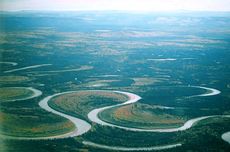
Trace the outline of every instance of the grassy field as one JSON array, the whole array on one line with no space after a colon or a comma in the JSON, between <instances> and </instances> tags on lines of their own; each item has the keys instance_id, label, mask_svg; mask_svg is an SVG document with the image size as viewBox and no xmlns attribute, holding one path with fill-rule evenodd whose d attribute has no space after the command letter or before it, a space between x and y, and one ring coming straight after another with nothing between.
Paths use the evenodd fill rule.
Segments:
<instances>
[{"instance_id":1,"label":"grassy field","mask_svg":"<svg viewBox=\"0 0 230 152\"><path fill-rule=\"evenodd\" d=\"M177 151L181 152L185 151L209 151L210 149L213 151L229 151L230 147L228 143L223 142L221 138L221 134L229 130L229 118L214 118L206 120L200 122L190 129L181 132L167 133L163 133L133 132L120 129L103 126L97 126L88 133L83 135L83 139L106 145L115 146L119 145L120 146L135 147L160 145L176 143L183 143L182 147L174 148L176 149L162 150L165 151ZM208 145L204 147L198 145ZM112 137L112 142L110 141Z\"/></svg>"},{"instance_id":2,"label":"grassy field","mask_svg":"<svg viewBox=\"0 0 230 152\"><path fill-rule=\"evenodd\" d=\"M33 91L30 90L26 88L22 88L10 87L6 87L4 88L0 88L0 96L1 102L8 102L22 99L30 96L33 95Z\"/></svg>"},{"instance_id":3,"label":"grassy field","mask_svg":"<svg viewBox=\"0 0 230 152\"><path fill-rule=\"evenodd\" d=\"M49 105L53 108L59 111L66 113L88 120L87 115L90 111L96 108L103 107L103 106L112 105L118 102L123 102L127 100L128 98L125 96L121 94L111 92L99 91L79 91L79 92L62 95L54 98L49 102Z\"/></svg>"},{"instance_id":4,"label":"grassy field","mask_svg":"<svg viewBox=\"0 0 230 152\"><path fill-rule=\"evenodd\" d=\"M153 128L168 128L181 126L185 121L183 118L170 114L169 114L167 109L161 109L145 104L137 103L133 105L128 105L121 107L111 109L103 111L104 112L99 113L99 117L104 121L119 125L131 127L142 128L150 129Z\"/></svg>"},{"instance_id":5,"label":"grassy field","mask_svg":"<svg viewBox=\"0 0 230 152\"><path fill-rule=\"evenodd\" d=\"M36 137L49 136L63 134L69 132L73 130L75 126L69 121L64 119L65 118L55 118L53 115L49 114L44 115L44 112L42 116L42 114L36 115L38 114L29 115L25 113L26 114L19 114L21 115L0 112L0 124L1 122L0 132L1 134L10 136L29 137Z\"/></svg>"},{"instance_id":6,"label":"grassy field","mask_svg":"<svg viewBox=\"0 0 230 152\"><path fill-rule=\"evenodd\" d=\"M22 76L0 76L0 84L11 84L15 83L26 82L30 80L28 77Z\"/></svg>"},{"instance_id":7,"label":"grassy field","mask_svg":"<svg viewBox=\"0 0 230 152\"><path fill-rule=\"evenodd\" d=\"M112 109L99 114L103 120L125 126L143 128L169 128L179 126L189 119L202 116L228 114L230 113L230 79L229 74L230 68L229 64L230 58L229 45L229 14L224 12L223 14L207 12L150 13L100 12L37 12L23 11L21 12L1 12L2 29L0 36L0 54L4 62L14 62L19 64L14 66L4 64L0 64L0 88L7 87L21 87L26 86L36 88L42 91L43 95L31 99L13 102L0 102L0 138L2 134L14 136L46 136L66 133L74 128L73 124L68 120L41 109L38 104L42 98L67 91L95 89L106 90L115 90L131 92L139 95L142 99L135 104ZM0 139L0 151L8 152L48 152L103 151L105 150L83 145L81 141L89 141L110 146L138 147L163 145L177 143L183 143L182 147L162 151L230 151L230 145L221 139L221 134L230 130L230 119L217 118L201 121L188 130L170 133L134 132L112 127L107 127L93 123L90 131L81 136L69 139L32 141L4 139L6 149L1 147L2 140ZM127 100L125 96L105 92L81 91L77 93L67 94L55 97L48 103L55 109L83 119L90 122L87 118L87 113L92 109L115 104ZM206 89L193 88L193 85L219 89L222 93L215 96L199 97L188 97L205 93ZM4 71L41 64L52 64L52 66L43 67L11 73L4 73ZM1 97L13 99L26 96L30 93L14 92L0 92ZM160 106L176 107L174 109L164 109Z\"/></svg>"},{"instance_id":8,"label":"grassy field","mask_svg":"<svg viewBox=\"0 0 230 152\"><path fill-rule=\"evenodd\" d=\"M63 134L71 131L75 129L74 124L68 120L61 117L45 111L38 107L38 98L18 101L15 101L32 95L34 93L32 91L25 88L7 87L5 88L0 88L0 125L0 134L4 135L13 136L32 137L49 136Z\"/></svg>"},{"instance_id":9,"label":"grassy field","mask_svg":"<svg viewBox=\"0 0 230 152\"><path fill-rule=\"evenodd\" d=\"M145 86L159 83L163 81L167 81L167 79L163 78L153 78L145 77L141 77L139 78L133 78L134 82L132 85L135 86Z\"/></svg>"}]
</instances>

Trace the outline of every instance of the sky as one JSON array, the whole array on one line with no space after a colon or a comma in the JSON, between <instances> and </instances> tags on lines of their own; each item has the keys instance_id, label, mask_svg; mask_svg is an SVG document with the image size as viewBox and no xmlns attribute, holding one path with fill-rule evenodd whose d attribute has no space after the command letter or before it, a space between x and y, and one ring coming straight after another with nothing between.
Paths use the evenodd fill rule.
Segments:
<instances>
[{"instance_id":1,"label":"sky","mask_svg":"<svg viewBox=\"0 0 230 152\"><path fill-rule=\"evenodd\" d=\"M10 11L27 10L63 10L75 11L80 10L114 10L147 11L175 11L179 10L202 11L230 11L230 0L0 0L0 10Z\"/></svg>"}]
</instances>

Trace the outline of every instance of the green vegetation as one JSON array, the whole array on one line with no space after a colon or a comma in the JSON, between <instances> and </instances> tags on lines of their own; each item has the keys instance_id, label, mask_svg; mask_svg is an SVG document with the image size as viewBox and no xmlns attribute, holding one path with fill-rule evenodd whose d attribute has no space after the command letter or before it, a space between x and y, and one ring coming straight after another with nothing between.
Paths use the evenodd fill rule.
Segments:
<instances>
[{"instance_id":1,"label":"green vegetation","mask_svg":"<svg viewBox=\"0 0 230 152\"><path fill-rule=\"evenodd\" d=\"M179 142L180 142L180 140L175 138L177 135L177 133L161 133L141 132L136 132L119 129L111 127L101 126L95 125L93 129L90 130L88 134L83 135L83 139L94 142L100 144L108 145L112 146L116 146L135 147L144 147L161 145L174 143Z\"/></svg>"},{"instance_id":2,"label":"green vegetation","mask_svg":"<svg viewBox=\"0 0 230 152\"><path fill-rule=\"evenodd\" d=\"M87 118L88 112L93 109L126 101L127 97L119 94L97 91L86 91L90 89L125 91L135 93L143 98L135 104L109 109L99 114L101 119L109 122L132 127L147 128L163 128L179 126L189 119L202 116L228 114L230 113L230 79L229 74L230 68L229 64L230 58L229 45L229 13L192 12L182 13L144 13L108 12L39 12L21 11L23 12L0 12L1 27L0 36L0 59L5 62L15 62L19 64L15 66L0 63L0 133L6 135L36 137L63 134L74 129L73 124L68 120L41 109L38 105L39 99L58 93L69 91L80 91L78 92L58 96L49 101L49 105L59 111L81 118L90 122ZM103 126L92 123L92 129L84 135L68 139L31 141L6 139L0 135L0 151L9 152L13 151L20 152L75 152L79 151L102 152L103 149L83 145L81 141L91 141L99 144L132 147L155 146L182 142L183 146L163 151L175 151L179 152L190 151L230 151L230 145L221 139L221 134L229 130L230 118L216 118L202 121L186 131L171 133L159 133L133 132L116 128ZM29 90L4 89L24 86L33 87L42 91L43 95L36 98L14 102L10 101L28 96L32 94ZM218 89L222 93L215 96L199 97L188 97L198 95L206 92L207 90L190 87L191 85L208 87ZM8 74L3 71L40 64L52 64L52 66L29 69ZM171 107L176 109L162 109L162 106Z\"/></svg>"},{"instance_id":3,"label":"green vegetation","mask_svg":"<svg viewBox=\"0 0 230 152\"><path fill-rule=\"evenodd\" d=\"M127 100L129 98L124 95L117 93L102 91L89 91L85 90L87 91L80 91L75 93L71 93L55 97L48 102L49 105L53 108L64 113L66 113L83 119L88 120L87 115L93 109L109 105L117 104L117 102L123 102Z\"/></svg>"},{"instance_id":4,"label":"green vegetation","mask_svg":"<svg viewBox=\"0 0 230 152\"><path fill-rule=\"evenodd\" d=\"M117 125L130 127L137 128L153 129L154 128L169 128L182 126L184 124L185 120L184 119L177 116L169 114L168 111L171 111L167 109L162 109L154 108L154 106L147 105L145 104L137 103L133 105L128 105L120 107L118 107L106 110L100 113L99 114L100 119L113 124L117 124Z\"/></svg>"},{"instance_id":5,"label":"green vegetation","mask_svg":"<svg viewBox=\"0 0 230 152\"><path fill-rule=\"evenodd\" d=\"M221 150L227 152L230 147L228 143L223 142L221 138L221 134L229 130L230 129L229 125L230 119L228 118L210 118L212 119L205 120L200 122L190 129L185 131L172 133L164 133L132 132L120 129L113 128L109 127L100 126L96 126L88 133L82 136L84 139L95 142L101 144L119 146L131 147L152 146L157 145L177 143L178 142L183 144L182 146L174 149L164 150L162 151L177 151L182 152L186 149L190 151L203 151L205 148L205 151L210 149L213 151L217 151ZM112 136L110 135L112 130ZM112 137L112 142L110 141Z\"/></svg>"},{"instance_id":6,"label":"green vegetation","mask_svg":"<svg viewBox=\"0 0 230 152\"><path fill-rule=\"evenodd\" d=\"M144 78L146 77L143 77L139 78L133 78L134 82L135 83L131 85L138 86L145 86L155 84L161 83L162 81L166 81L169 79L159 78L150 78L148 77Z\"/></svg>"},{"instance_id":7,"label":"green vegetation","mask_svg":"<svg viewBox=\"0 0 230 152\"><path fill-rule=\"evenodd\" d=\"M29 97L33 95L33 91L26 88L8 87L4 87L6 88L0 88L0 101L3 102L7 102L23 99Z\"/></svg>"},{"instance_id":8,"label":"green vegetation","mask_svg":"<svg viewBox=\"0 0 230 152\"><path fill-rule=\"evenodd\" d=\"M1 101L0 108L0 133L1 135L21 137L43 137L63 134L71 131L75 129L74 124L68 120L50 113L43 110L38 107L38 103L35 99L23 100L15 102L14 101L26 98L33 95L33 91L26 88L14 87L6 87L4 88L0 88L0 97ZM33 100L33 102L30 101Z\"/></svg>"},{"instance_id":9,"label":"green vegetation","mask_svg":"<svg viewBox=\"0 0 230 152\"><path fill-rule=\"evenodd\" d=\"M0 76L0 84L8 84L19 83L26 82L30 80L28 77L24 76Z\"/></svg>"},{"instance_id":10,"label":"green vegetation","mask_svg":"<svg viewBox=\"0 0 230 152\"><path fill-rule=\"evenodd\" d=\"M42 113L42 111L34 109L33 110L34 115L30 115L28 114L32 112L30 109L23 109L19 111L24 114L13 113L15 114L0 112L0 121L1 125L0 130L0 134L9 136L28 137L43 137L57 135L63 134L71 131L74 130L75 126L69 121L68 121L63 118L57 118L54 116L50 114L46 113L46 114Z\"/></svg>"}]
</instances>

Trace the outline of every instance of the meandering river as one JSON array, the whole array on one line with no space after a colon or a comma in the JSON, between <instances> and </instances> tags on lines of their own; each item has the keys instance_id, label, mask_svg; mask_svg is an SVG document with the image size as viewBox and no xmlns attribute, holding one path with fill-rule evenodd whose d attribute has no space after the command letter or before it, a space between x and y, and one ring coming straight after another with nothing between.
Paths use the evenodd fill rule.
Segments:
<instances>
[{"instance_id":1,"label":"meandering river","mask_svg":"<svg viewBox=\"0 0 230 152\"><path fill-rule=\"evenodd\" d=\"M129 92L119 91L108 91L111 92L122 94L128 96L129 99L126 102L110 106L103 107L99 108L93 110L88 113L88 118L93 122L98 124L107 126L114 127L131 131L148 132L170 132L183 131L190 128L196 123L197 123L202 120L215 117L230 117L230 115L219 115L205 116L192 119L191 119L186 122L185 122L183 126L177 128L159 129L148 129L132 128L113 124L105 122L98 117L98 114L103 111L111 108L132 104L139 101L141 97L135 94ZM52 108L48 105L48 101L57 96L63 95L66 94L78 92L79 91L67 91L69 92L56 93L58 94L51 95L46 97L39 102L39 106L43 109L47 111L55 114L65 118L69 120L74 123L75 127L76 127L74 131L65 134L55 135L57 136L39 137L30 138L24 137L18 137L18 139L52 139L67 138L72 137L79 136L87 132L91 129L91 124L83 120L67 114L65 114L56 110ZM179 143L168 145L159 146L145 147L133 148L135 147L122 147L102 145L88 141L83 141L83 144L100 148L113 150L128 151L139 151L143 150L147 151L154 150L159 150L172 148L177 147L182 145L183 144ZM220 91L216 89L198 86L190 86L193 87L204 89L208 92L206 93L192 96L192 97L199 96L201 97L210 96L216 95L220 93ZM42 94L42 92L36 89L30 87L29 89L35 93L29 98L38 96ZM230 143L230 132L228 132L222 135L222 139ZM100 90L102 91L107 91L105 90ZM88 90L91 91L95 91L93 90Z\"/></svg>"},{"instance_id":2,"label":"meandering river","mask_svg":"<svg viewBox=\"0 0 230 152\"><path fill-rule=\"evenodd\" d=\"M48 105L48 101L52 98L57 96L67 94L77 92L75 91L70 91L68 92L58 93L47 97L42 100L39 102L39 106L47 111L51 112L55 114L63 117L69 120L74 123L74 124L76 128L75 130L69 133L57 136L52 136L49 138L65 138L78 136L83 134L89 131L91 127L91 125L87 122L81 119L74 117L70 115L65 114L61 112L57 111L53 109Z\"/></svg>"},{"instance_id":3,"label":"meandering river","mask_svg":"<svg viewBox=\"0 0 230 152\"><path fill-rule=\"evenodd\" d=\"M7 88L11 88L22 89L26 89L32 91L32 95L27 97L18 98L14 99L10 99L10 101L18 101L31 99L42 95L42 92L39 90L32 87L5 87Z\"/></svg>"},{"instance_id":4,"label":"meandering river","mask_svg":"<svg viewBox=\"0 0 230 152\"><path fill-rule=\"evenodd\" d=\"M111 106L108 106L100 108L95 109L90 112L89 111L88 117L91 121L96 123L102 125L113 127L114 127L131 131L148 132L173 132L182 131L186 130L190 128L196 123L202 120L207 119L213 117L229 117L229 115L223 115L205 116L196 118L188 120L189 121L185 122L183 126L177 128L159 129L144 129L127 127L108 123L102 120L98 117L98 114L103 111L112 108L122 106L134 103L140 100L141 98L141 97L135 94L126 92L118 91L114 91L114 92L123 94L128 96L129 98L129 100L123 103ZM203 87L199 86L190 86L193 87L204 89L208 92L206 93L192 96L192 97L199 96L211 96L216 95L220 93L220 91L212 88Z\"/></svg>"},{"instance_id":5,"label":"meandering river","mask_svg":"<svg viewBox=\"0 0 230 152\"><path fill-rule=\"evenodd\" d=\"M19 71L30 69L42 67L47 66L53 65L51 64L39 64L41 65L36 65L24 67L10 70L6 71L3 72L6 73L10 73L14 72Z\"/></svg>"},{"instance_id":6,"label":"meandering river","mask_svg":"<svg viewBox=\"0 0 230 152\"><path fill-rule=\"evenodd\" d=\"M222 139L230 144L230 131L228 132L227 132L223 134L222 135L221 137Z\"/></svg>"}]
</instances>

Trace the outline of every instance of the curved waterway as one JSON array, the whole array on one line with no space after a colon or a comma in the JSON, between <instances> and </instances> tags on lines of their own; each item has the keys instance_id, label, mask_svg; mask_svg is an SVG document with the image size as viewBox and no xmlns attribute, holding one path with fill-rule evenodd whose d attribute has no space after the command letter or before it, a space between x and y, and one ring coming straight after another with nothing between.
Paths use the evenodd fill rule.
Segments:
<instances>
[{"instance_id":1,"label":"curved waterway","mask_svg":"<svg viewBox=\"0 0 230 152\"><path fill-rule=\"evenodd\" d=\"M42 95L42 92L40 90L30 87L26 88L28 89L32 91L33 91L33 95L27 98L27 99L29 99L37 97ZM26 98L22 99L25 100Z\"/></svg>"},{"instance_id":2,"label":"curved waterway","mask_svg":"<svg viewBox=\"0 0 230 152\"><path fill-rule=\"evenodd\" d=\"M188 120L189 121L185 122L183 126L177 128L161 129L144 129L127 127L108 123L102 120L98 117L98 114L103 111L111 108L118 107L134 103L140 100L141 98L141 97L135 94L126 92L118 91L114 91L114 92L123 94L128 96L129 98L129 100L123 103L111 106L108 106L100 108L95 109L88 113L88 117L91 121L101 125L107 126L114 127L131 131L148 132L173 132L182 131L186 130L190 128L196 123L202 120L207 119L213 117L229 117L229 115L225 115L205 116L192 119ZM203 87L199 86L190 86L193 87L199 88L207 90L207 93L196 95L194 96L211 96L216 95L220 93L220 91L212 88Z\"/></svg>"},{"instance_id":3,"label":"curved waterway","mask_svg":"<svg viewBox=\"0 0 230 152\"><path fill-rule=\"evenodd\" d=\"M156 150L154 151L160 150L169 149L181 146L183 145L179 143L175 144L166 145L160 146L144 147L126 147L114 146L110 146L98 144L91 142L87 141L83 141L83 144L90 146L99 148L104 149L110 150L129 151L151 151Z\"/></svg>"},{"instance_id":4,"label":"curved waterway","mask_svg":"<svg viewBox=\"0 0 230 152\"><path fill-rule=\"evenodd\" d=\"M14 62L0 62L0 64L6 64L14 66L18 65L18 63Z\"/></svg>"},{"instance_id":5,"label":"curved waterway","mask_svg":"<svg viewBox=\"0 0 230 152\"><path fill-rule=\"evenodd\" d=\"M37 97L42 95L42 92L39 90L32 87L6 87L9 88L14 88L23 89L27 89L33 92L34 93L30 96L16 99L11 99L6 101L18 101L30 99Z\"/></svg>"},{"instance_id":6,"label":"curved waterway","mask_svg":"<svg viewBox=\"0 0 230 152\"><path fill-rule=\"evenodd\" d=\"M178 59L172 58L162 58L158 59L146 59L149 61L176 61Z\"/></svg>"},{"instance_id":7,"label":"curved waterway","mask_svg":"<svg viewBox=\"0 0 230 152\"><path fill-rule=\"evenodd\" d=\"M78 92L76 91L70 91L68 92L58 93L44 98L44 99L39 102L39 106L43 109L47 111L63 117L69 120L74 123L75 127L76 127L75 130L69 133L60 135L58 136L51 136L46 138L50 138L53 139L56 138L65 138L78 136L83 134L89 131L91 127L91 125L87 122L81 119L71 116L55 110L51 108L48 104L48 101L52 98L57 96L66 94Z\"/></svg>"},{"instance_id":8,"label":"curved waterway","mask_svg":"<svg viewBox=\"0 0 230 152\"><path fill-rule=\"evenodd\" d=\"M88 113L88 117L91 121L101 125L109 126L127 130L131 131L152 132L171 132L182 131L190 128L196 123L197 123L202 120L215 117L230 117L230 115L221 115L205 116L192 119L191 119L186 122L185 122L183 126L177 128L161 129L143 129L126 127L108 123L103 121L104 120L99 119L98 114L103 111L107 109L113 108L134 103L140 100L142 98L141 97L135 94L127 92L119 91L109 91L111 92L123 94L129 97L128 101L118 104L95 109ZM51 108L48 104L48 101L54 97L61 95L78 92L79 91L68 91L70 92L65 92L59 93L49 96L46 97L39 102L39 106L43 109L47 111L63 117L69 120L74 123L75 127L76 127L74 131L64 134L54 136L42 137L36 137L32 138L28 137L18 137L18 139L52 139L65 138L79 136L87 132L91 129L91 125L87 122L83 120L63 113L55 110ZM160 146L142 147L128 147L110 146L98 144L88 141L83 141L83 144L104 149L124 151L145 151L160 150L173 148L183 145L180 143ZM199 88L207 90L207 93L196 95L194 96L211 96L216 95L220 93L220 91L215 89L205 87L195 86L190 86L193 87ZM222 135L222 139L230 143L230 132L228 132ZM34 97L42 93L38 90L31 88L29 88L35 92ZM100 90L103 91L107 91L105 90Z\"/></svg>"},{"instance_id":9,"label":"curved waterway","mask_svg":"<svg viewBox=\"0 0 230 152\"><path fill-rule=\"evenodd\" d=\"M222 135L221 137L222 139L230 144L230 131L228 132L227 132L223 134Z\"/></svg>"},{"instance_id":10,"label":"curved waterway","mask_svg":"<svg viewBox=\"0 0 230 152\"><path fill-rule=\"evenodd\" d=\"M10 73L14 72L19 71L30 69L42 67L47 66L53 65L51 64L41 64L39 65L34 65L20 68L10 70L6 71L3 72L6 73Z\"/></svg>"},{"instance_id":11,"label":"curved waterway","mask_svg":"<svg viewBox=\"0 0 230 152\"><path fill-rule=\"evenodd\" d=\"M199 86L189 86L191 87L203 89L207 91L208 92L203 94L190 96L191 97L199 97L212 96L217 95L221 93L221 91L217 90L217 89L205 87Z\"/></svg>"},{"instance_id":12,"label":"curved waterway","mask_svg":"<svg viewBox=\"0 0 230 152\"><path fill-rule=\"evenodd\" d=\"M47 111L55 114L65 118L71 121L75 125L75 129L73 131L63 134L50 136L42 137L17 137L1 135L4 136L5 138L12 139L29 140L37 140L54 139L60 139L72 137L79 136L87 132L91 129L91 125L87 122L81 119L71 116L55 110L51 108L48 104L48 101L52 99L54 97L61 95L78 92L79 91L67 91L69 92L56 93L58 94L51 95L46 97L39 102L39 106L43 109ZM38 94L40 94L41 93L37 91L39 90L33 90ZM34 88L29 88L32 89Z\"/></svg>"}]
</instances>

